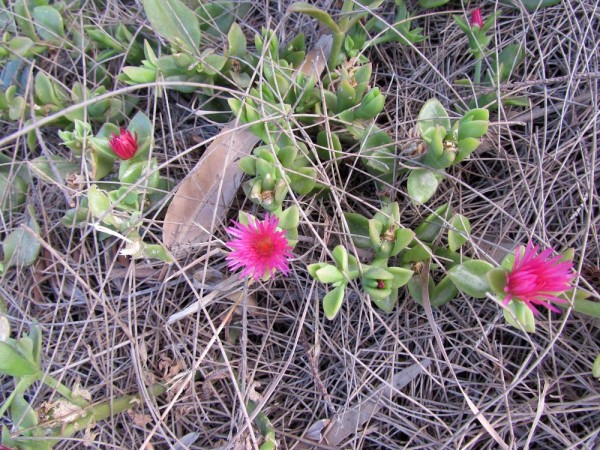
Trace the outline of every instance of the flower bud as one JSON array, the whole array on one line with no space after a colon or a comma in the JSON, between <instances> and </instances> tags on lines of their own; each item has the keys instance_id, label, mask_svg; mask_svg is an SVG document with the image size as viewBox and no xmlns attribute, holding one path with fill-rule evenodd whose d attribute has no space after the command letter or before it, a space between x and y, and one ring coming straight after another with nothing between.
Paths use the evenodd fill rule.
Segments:
<instances>
[{"instance_id":1,"label":"flower bud","mask_svg":"<svg viewBox=\"0 0 600 450\"><path fill-rule=\"evenodd\" d=\"M115 154L124 160L128 160L134 157L138 149L138 140L137 133L132 133L128 130L121 128L119 137L114 133L112 133L109 143L110 147Z\"/></svg>"},{"instance_id":2,"label":"flower bud","mask_svg":"<svg viewBox=\"0 0 600 450\"><path fill-rule=\"evenodd\" d=\"M481 10L478 8L472 12L471 19L470 23L472 27L478 27L480 30L483 26L483 20Z\"/></svg>"}]
</instances>

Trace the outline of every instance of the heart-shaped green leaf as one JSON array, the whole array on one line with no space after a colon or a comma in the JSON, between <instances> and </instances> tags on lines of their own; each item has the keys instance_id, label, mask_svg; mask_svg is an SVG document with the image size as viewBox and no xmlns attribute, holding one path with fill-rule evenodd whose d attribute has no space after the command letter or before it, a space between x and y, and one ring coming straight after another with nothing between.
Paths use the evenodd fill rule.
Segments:
<instances>
[{"instance_id":1,"label":"heart-shaped green leaf","mask_svg":"<svg viewBox=\"0 0 600 450\"><path fill-rule=\"evenodd\" d=\"M416 169L411 171L407 183L407 187L408 193L412 200L417 204L422 204L428 201L435 193L439 184L436 174L431 171L423 169Z\"/></svg>"},{"instance_id":2,"label":"heart-shaped green leaf","mask_svg":"<svg viewBox=\"0 0 600 450\"><path fill-rule=\"evenodd\" d=\"M29 266L35 262L39 254L41 246L40 242L37 237L40 233L40 229L35 218L35 212L31 204L27 209L29 218L27 224L30 231L20 227L11 232L5 239L2 246L4 254L3 267L6 269L13 266L22 267Z\"/></svg>"},{"instance_id":3,"label":"heart-shaped green leaf","mask_svg":"<svg viewBox=\"0 0 600 450\"><path fill-rule=\"evenodd\" d=\"M325 295L323 299L323 309L326 317L331 320L336 316L340 309L344 299L346 286L342 285L335 288Z\"/></svg>"},{"instance_id":4,"label":"heart-shaped green leaf","mask_svg":"<svg viewBox=\"0 0 600 450\"><path fill-rule=\"evenodd\" d=\"M433 98L423 104L417 119L417 124L420 134L423 135L428 130L438 125L442 127L446 130L450 130L451 126L447 112L441 103L437 99Z\"/></svg>"},{"instance_id":5,"label":"heart-shaped green leaf","mask_svg":"<svg viewBox=\"0 0 600 450\"><path fill-rule=\"evenodd\" d=\"M450 225L451 227L448 232L448 245L450 250L455 251L459 249L466 241L471 231L471 226L469 220L464 216L460 214L455 214L450 221Z\"/></svg>"},{"instance_id":6,"label":"heart-shaped green leaf","mask_svg":"<svg viewBox=\"0 0 600 450\"><path fill-rule=\"evenodd\" d=\"M39 370L34 363L26 358L12 346L5 342L0 342L0 374L16 377L26 376L35 374Z\"/></svg>"},{"instance_id":7,"label":"heart-shaped green leaf","mask_svg":"<svg viewBox=\"0 0 600 450\"><path fill-rule=\"evenodd\" d=\"M200 44L201 34L199 23L195 14L181 0L143 0L143 6L146 14L152 26L153 30L165 36L171 43L182 47L191 53L197 53Z\"/></svg>"},{"instance_id":8,"label":"heart-shaped green leaf","mask_svg":"<svg viewBox=\"0 0 600 450\"><path fill-rule=\"evenodd\" d=\"M484 298L491 288L487 280L486 274L494 267L485 261L476 260L472 260L456 266L448 271L448 275L454 284L458 289L466 294L476 298Z\"/></svg>"}]
</instances>

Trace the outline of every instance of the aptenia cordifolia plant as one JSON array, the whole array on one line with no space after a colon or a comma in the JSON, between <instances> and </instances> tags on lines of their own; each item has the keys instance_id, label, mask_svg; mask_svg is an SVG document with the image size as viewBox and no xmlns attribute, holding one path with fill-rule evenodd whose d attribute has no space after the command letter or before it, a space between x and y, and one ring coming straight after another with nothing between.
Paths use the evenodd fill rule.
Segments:
<instances>
[{"instance_id":1,"label":"aptenia cordifolia plant","mask_svg":"<svg viewBox=\"0 0 600 450\"><path fill-rule=\"evenodd\" d=\"M297 280L306 280L328 323L341 322L365 298L371 313L383 311L382 320L398 311L399 300L418 303L431 316L431 308L478 299L498 308L498 317L524 337L548 326L561 314L573 310L599 319L600 305L580 283L575 249L556 251L532 230L520 230L529 239L511 241L503 257L493 258L480 250L477 236L486 225L469 217L469 207L459 195L445 195L460 185L472 189L459 175L484 146L503 142L504 108L530 106L527 96L503 95L503 90L525 61L525 45L515 40L500 43L494 35L504 23L503 11L477 7L449 17L449 25L461 30L469 69L454 81L472 94L463 96L453 89L431 91L407 117L397 117L397 127L390 126L391 90L372 55L386 44L415 49L440 37L425 36L424 13L403 0L342 1L335 13L310 2L291 3L285 17L318 22L331 35L317 42L317 56L306 51L308 39L302 33L285 37L269 23L251 30L240 21L252 8L244 2L201 2L197 8L181 0L143 0L145 19L139 30L125 23L101 28L67 4L20 0L0 15L2 25L0 119L23 126L24 146L33 158L0 156L0 206L4 223L19 215L19 226L3 236L0 274L4 277L35 266L41 254L56 256L44 235L49 228L30 203L29 184L59 189L68 205L57 225L92 241L101 255L108 254L137 268L156 272L178 266L178 274L166 278L169 284L188 277L180 248L157 239L155 221L172 226L169 201L177 184L170 169L177 158L167 153L180 136L158 136L151 104L134 114L141 90L150 92L155 102L177 90L178 108L194 110L212 126L228 119L250 144L243 145L233 136L216 136L214 149L233 150L234 155L202 166L211 156L212 144L178 189L194 205L184 212L186 222L200 229L210 222L214 241L188 242L206 249L202 258L214 265L220 283L194 283L198 302L194 313L206 312L204 288L235 302L219 329L211 322L216 337L226 325L228 330L211 362L216 367L236 359L222 344L246 345L249 290L272 286L289 288ZM175 405L181 378L201 379L210 391L210 377L196 365L185 374L168 369L169 381L146 383L133 393L100 400L78 385L70 387L44 369L43 325L31 323L28 332L12 329L21 307L7 311L3 292L0 296L0 375L12 379L13 389L0 408L0 416L8 415L0 447L22 450L47 450L82 430L91 443L96 422L132 409L143 399L155 400L166 393ZM276 427L262 410L269 402L247 384L247 366L210 376L230 378L249 436L245 444L269 450L278 448ZM96 82L62 82L55 71L42 69L59 48L71 56L81 43L85 70ZM336 184L339 174L352 173L362 186L361 198L338 201L348 186ZM36 405L27 393L41 388L53 390L50 400ZM318 207L335 219L337 233L323 233L331 225L316 221ZM529 11L544 7L557 0L522 2ZM420 8L439 8L448 0L420 0ZM100 291L113 281L99 277L90 283ZM229 213L238 189L243 198L237 211ZM58 143L50 152L44 136L49 132ZM243 285L243 295L230 296L229 287ZM189 184L210 199L189 196ZM593 364L592 375L600 377L600 355ZM322 250L320 258L305 250L309 244ZM95 301L112 314L101 292ZM148 276L164 283L165 274Z\"/></svg>"}]
</instances>

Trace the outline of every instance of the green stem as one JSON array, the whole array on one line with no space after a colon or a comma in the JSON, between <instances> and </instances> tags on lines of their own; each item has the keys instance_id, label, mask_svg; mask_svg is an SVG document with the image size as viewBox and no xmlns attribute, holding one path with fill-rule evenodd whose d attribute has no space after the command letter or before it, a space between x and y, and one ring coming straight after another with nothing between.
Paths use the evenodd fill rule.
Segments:
<instances>
[{"instance_id":1,"label":"green stem","mask_svg":"<svg viewBox=\"0 0 600 450\"><path fill-rule=\"evenodd\" d=\"M475 85L480 85L481 81L481 80L482 60L480 58L476 63L475 67L474 80Z\"/></svg>"},{"instance_id":2,"label":"green stem","mask_svg":"<svg viewBox=\"0 0 600 450\"><path fill-rule=\"evenodd\" d=\"M85 430L89 425L128 410L134 407L140 402L141 398L140 394L122 396L114 400L102 402L91 407L90 412L83 417L68 423L54 427L50 432L50 436L62 438L69 437L81 430ZM149 388L149 392L154 396L159 396L167 390L165 384L156 383Z\"/></svg>"},{"instance_id":3,"label":"green stem","mask_svg":"<svg viewBox=\"0 0 600 450\"><path fill-rule=\"evenodd\" d=\"M42 379L45 384L54 389L71 403L83 408L89 406L89 402L82 398L73 395L72 390L67 387L50 375L46 374Z\"/></svg>"},{"instance_id":4,"label":"green stem","mask_svg":"<svg viewBox=\"0 0 600 450\"><path fill-rule=\"evenodd\" d=\"M380 267L387 268L388 266L389 257L378 257L376 256L372 262L369 265L373 267Z\"/></svg>"},{"instance_id":5,"label":"green stem","mask_svg":"<svg viewBox=\"0 0 600 450\"><path fill-rule=\"evenodd\" d=\"M341 51L345 36L345 32L333 32L333 40L332 44L331 51L328 61L328 67L330 71L335 70L339 60L339 56Z\"/></svg>"}]
</instances>

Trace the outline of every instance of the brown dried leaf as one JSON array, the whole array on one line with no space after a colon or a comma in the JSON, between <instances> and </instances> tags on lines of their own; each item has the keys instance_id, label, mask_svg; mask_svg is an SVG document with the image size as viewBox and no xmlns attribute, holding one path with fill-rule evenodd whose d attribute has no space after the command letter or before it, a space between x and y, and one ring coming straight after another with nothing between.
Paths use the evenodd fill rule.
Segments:
<instances>
[{"instance_id":1,"label":"brown dried leaf","mask_svg":"<svg viewBox=\"0 0 600 450\"><path fill-rule=\"evenodd\" d=\"M88 390L81 388L80 384L78 381L74 386L72 390L72 395L76 397L80 397L88 402L92 402L92 398L91 394Z\"/></svg>"},{"instance_id":2,"label":"brown dried leaf","mask_svg":"<svg viewBox=\"0 0 600 450\"><path fill-rule=\"evenodd\" d=\"M152 422L152 418L150 415L132 411L130 411L132 410L128 411L128 415L131 417L133 424L137 426L142 428L146 427L147 424Z\"/></svg>"},{"instance_id":3,"label":"brown dried leaf","mask_svg":"<svg viewBox=\"0 0 600 450\"><path fill-rule=\"evenodd\" d=\"M187 175L177 191L167 211L163 228L163 243L172 250L176 256L184 256L187 252L183 245L205 241L213 234L213 230L222 225L222 219L235 195L240 184L243 175L237 164L238 159L249 154L259 139L249 131L240 128L233 121L224 127L205 152L205 153L191 173Z\"/></svg>"},{"instance_id":4,"label":"brown dried leaf","mask_svg":"<svg viewBox=\"0 0 600 450\"><path fill-rule=\"evenodd\" d=\"M159 363L159 368L163 373L163 379L169 380L173 378L180 373L184 367L183 362L179 361L173 363L173 360L171 358L164 356L166 357L162 357Z\"/></svg>"},{"instance_id":5,"label":"brown dried leaf","mask_svg":"<svg viewBox=\"0 0 600 450\"><path fill-rule=\"evenodd\" d=\"M95 427L95 424L90 424L85 430L82 442L85 447L89 447L93 446L95 440L98 433L94 432L92 432L92 428Z\"/></svg>"},{"instance_id":6,"label":"brown dried leaf","mask_svg":"<svg viewBox=\"0 0 600 450\"><path fill-rule=\"evenodd\" d=\"M222 226L224 217L240 185L243 174L237 164L238 159L249 154L260 139L245 129L243 130L235 119L225 126L209 146L196 166L181 183L168 208L163 227L163 241L176 257L184 257L191 249L189 244L202 242L208 240L216 228ZM299 70L317 77L324 70L331 45L331 38L328 36L320 39L314 49L310 52Z\"/></svg>"},{"instance_id":7,"label":"brown dried leaf","mask_svg":"<svg viewBox=\"0 0 600 450\"><path fill-rule=\"evenodd\" d=\"M51 419L66 424L73 422L80 418L85 416L88 412L84 409L65 400L59 400L50 404L51 408L51 412L50 415Z\"/></svg>"}]
</instances>

